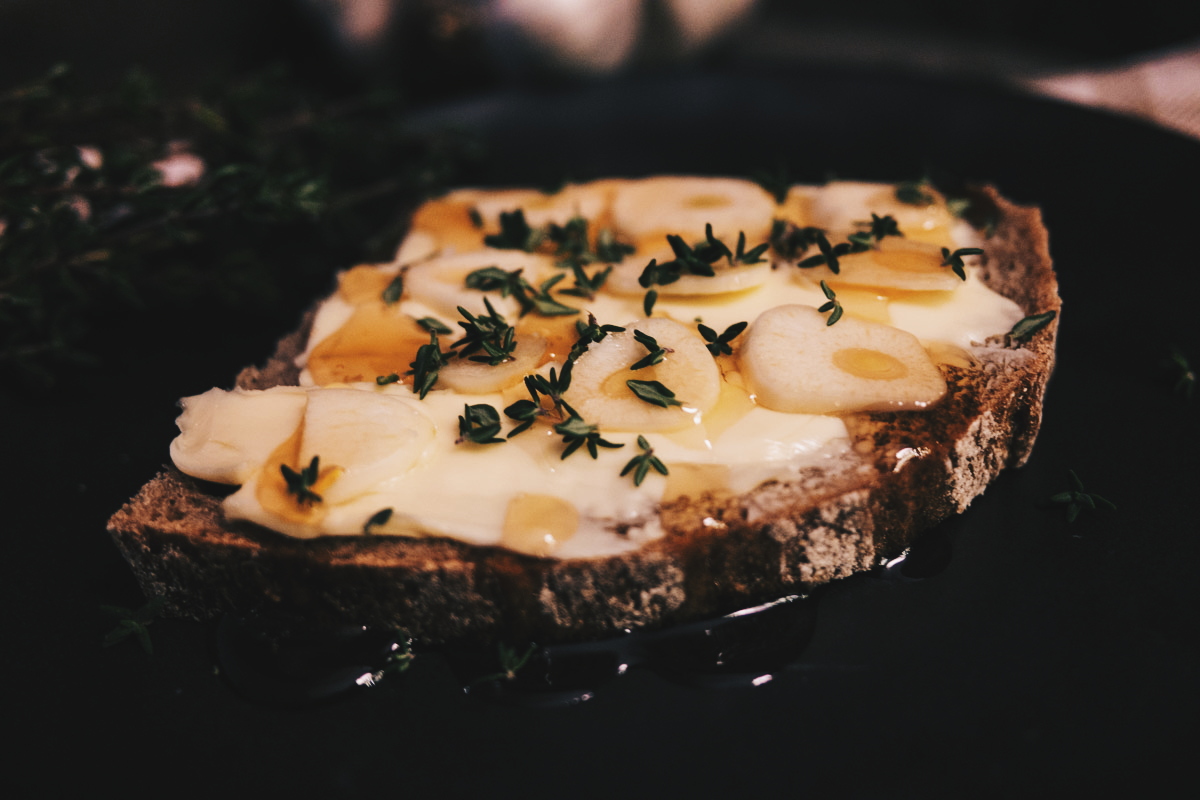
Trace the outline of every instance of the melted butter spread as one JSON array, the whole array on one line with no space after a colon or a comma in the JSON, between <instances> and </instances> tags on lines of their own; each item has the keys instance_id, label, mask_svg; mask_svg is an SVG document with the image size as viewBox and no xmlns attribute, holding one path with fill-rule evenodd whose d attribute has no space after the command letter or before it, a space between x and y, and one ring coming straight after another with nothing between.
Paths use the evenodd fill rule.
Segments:
<instances>
[{"instance_id":1,"label":"melted butter spread","mask_svg":"<svg viewBox=\"0 0 1200 800\"><path fill-rule=\"evenodd\" d=\"M224 513L294 536L361 535L444 536L544 557L570 558L618 554L662 535L657 509L664 502L710 494L743 494L766 480L785 480L807 467L848 468L864 456L852 447L840 414L861 409L921 409L937 402L945 388L937 364L973 367L972 349L1022 318L1019 307L984 287L969 259L965 283L940 264L940 247L983 246L969 228L953 219L939 195L919 209L898 202L892 187L873 183L794 187L781 205L754 184L732 179L661 178L571 185L553 196L530 190L462 190L426 204L413 216L411 232L391 264L357 266L341 275L338 290L319 306L303 356L300 387L210 392L185 399L171 458L185 474L241 486L224 501ZM747 251L765 241L773 219L824 228L835 243L872 215L892 215L905 237L887 237L870 251L845 260L838 275L824 267L801 269L768 249L759 264L716 263L713 277L690 275L654 287L660 294L648 320L639 278L650 259L672 260L663 230L696 247L706 242L706 222L731 249L744 231ZM593 247L600 232L637 249L617 263L599 292L563 294L575 281L545 245L536 253L486 248L485 237L501 233L500 214L520 209L535 230L587 217ZM423 400L413 391L410 366L430 341L430 319L450 330L437 338L443 353L462 336L462 318L447 311L459 305L484 315L484 298L516 329L517 360L494 366L455 359ZM529 397L525 376L560 374L577 337L576 320L601 324L623 326L578 357L567 398L588 422L599 419L602 442L592 459L586 445L564 459L564 438L552 428L564 418L544 396L539 417L527 431L507 439L517 422L502 411ZM522 311L514 295L465 287L465 274L490 266L520 274L532 288L561 275L549 294L580 313L554 316ZM500 414L499 443L464 440L459 425L468 407L487 405ZM680 405L660 409L633 396L630 381L658 381L674 392ZM711 355L699 323L718 335L740 321L750 326L728 344L733 353ZM320 466L305 495L290 485L283 472L301 474L316 456ZM846 315L828 327L822 279L835 291ZM632 370L651 350L632 331L652 335L664 352L660 363ZM654 456L668 473L651 468L635 486L636 458ZM586 263L589 277L607 266Z\"/></svg>"}]
</instances>

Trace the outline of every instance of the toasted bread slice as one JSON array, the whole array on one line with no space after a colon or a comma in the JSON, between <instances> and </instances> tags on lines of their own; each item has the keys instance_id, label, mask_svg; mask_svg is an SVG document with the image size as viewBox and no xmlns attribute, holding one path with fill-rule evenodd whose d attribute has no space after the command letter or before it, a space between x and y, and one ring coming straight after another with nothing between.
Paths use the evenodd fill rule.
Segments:
<instances>
[{"instance_id":1,"label":"toasted bread slice","mask_svg":"<svg viewBox=\"0 0 1200 800\"><path fill-rule=\"evenodd\" d=\"M230 488L203 482L167 467L110 519L109 530L148 595L163 598L168 614L201 619L228 612L281 608L319 624L400 627L420 641L435 642L468 638L531 637L544 641L597 637L629 629L656 627L733 610L743 604L804 591L864 569L901 552L919 532L966 508L1003 469L1026 462L1041 422L1043 395L1053 367L1058 317L1021 341L1003 333L972 349L970 364L941 363L947 393L933 408L919 412L857 412L843 416L858 459L835 465L806 467L788 480L771 480L739 495L709 491L664 502L658 512L665 535L626 553L588 558L545 558L438 537L337 536L297 539L245 522L226 520L220 504ZM1017 304L1027 316L1058 311L1060 303L1040 211L1012 205L989 186L972 198L995 221L979 276L988 287ZM249 390L296 384L312 314L297 332L284 339L265 367L244 369L236 384Z\"/></svg>"}]
</instances>

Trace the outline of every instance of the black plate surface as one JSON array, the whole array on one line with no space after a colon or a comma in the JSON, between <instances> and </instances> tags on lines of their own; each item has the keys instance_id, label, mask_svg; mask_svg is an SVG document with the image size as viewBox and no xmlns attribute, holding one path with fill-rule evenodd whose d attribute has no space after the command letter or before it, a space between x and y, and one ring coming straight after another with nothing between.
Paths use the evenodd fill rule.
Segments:
<instances>
[{"instance_id":1,"label":"black plate surface","mask_svg":"<svg viewBox=\"0 0 1200 800\"><path fill-rule=\"evenodd\" d=\"M22 789L113 785L158 792L236 789L427 796L794 796L817 791L854 796L1079 794L1121 786L1151 792L1184 773L1185 743L1197 732L1200 624L1197 403L1175 392L1162 364L1174 346L1200 364L1195 242L1200 143L1127 120L986 88L866 74L805 72L666 77L550 95L501 96L425 113L422 125L458 124L481 131L490 148L488 181L521 184L656 172L742 173L788 165L796 181L838 176L901 181L922 175L996 184L1011 199L1044 207L1064 298L1059 366L1050 388L1043 433L1028 467L1003 476L963 517L938 531L950 563L924 579L866 574L836 585L817 599L811 640L797 657L730 681L685 679L670 668L637 667L597 684L587 701L557 707L468 696L441 655L419 655L409 672L316 704L287 709L242 696L221 675L216 626L163 620L152 624L154 656L128 642L105 650L99 643L113 624L101 605L139 606L141 596L103 529L105 520L165 459L178 397L228 383L242 364L262 360L278 332L235 320L230 334L149 330L145 350L120 354L115 372L37 400L0 392L4 443L6 727L19 738L4 779ZM1068 522L1046 499L1068 488L1068 470L1119 507Z\"/></svg>"}]
</instances>

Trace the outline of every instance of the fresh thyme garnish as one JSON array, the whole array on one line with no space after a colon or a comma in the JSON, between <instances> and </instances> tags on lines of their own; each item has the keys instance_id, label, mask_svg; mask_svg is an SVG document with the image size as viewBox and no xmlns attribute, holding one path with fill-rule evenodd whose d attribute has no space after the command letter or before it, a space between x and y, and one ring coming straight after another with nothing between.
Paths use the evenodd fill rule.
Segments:
<instances>
[{"instance_id":1,"label":"fresh thyme garnish","mask_svg":"<svg viewBox=\"0 0 1200 800\"><path fill-rule=\"evenodd\" d=\"M636 247L618 241L610 229L605 228L600 230L597 236L595 251L596 260L605 263L616 263L622 261L625 256L634 252Z\"/></svg>"},{"instance_id":2,"label":"fresh thyme garnish","mask_svg":"<svg viewBox=\"0 0 1200 800\"><path fill-rule=\"evenodd\" d=\"M835 274L839 274L840 268L839 257L847 254L868 251L872 246L867 235L861 235L856 238L853 234L850 241L831 245L823 231L819 231L815 234L816 244L822 253L807 258L797 263L797 267L806 269L825 265Z\"/></svg>"},{"instance_id":3,"label":"fresh thyme garnish","mask_svg":"<svg viewBox=\"0 0 1200 800\"><path fill-rule=\"evenodd\" d=\"M435 332L443 335L452 333L452 329L439 320L433 317L424 317L416 320L418 325L428 332Z\"/></svg>"},{"instance_id":4,"label":"fresh thyme garnish","mask_svg":"<svg viewBox=\"0 0 1200 800\"><path fill-rule=\"evenodd\" d=\"M791 260L803 254L811 246L817 244L819 236L825 234L822 229L815 227L799 227L790 222L780 219L775 219L772 224L772 228L769 239L770 246L783 258Z\"/></svg>"},{"instance_id":5,"label":"fresh thyme garnish","mask_svg":"<svg viewBox=\"0 0 1200 800\"><path fill-rule=\"evenodd\" d=\"M424 399L437 380L440 368L448 363L448 357L440 350L437 330L430 330L430 343L419 346L414 362L409 363L411 368L406 373L414 376L412 386L413 392L418 394L420 398Z\"/></svg>"},{"instance_id":6,"label":"fresh thyme garnish","mask_svg":"<svg viewBox=\"0 0 1200 800\"><path fill-rule=\"evenodd\" d=\"M598 447L613 448L622 448L624 444L609 442L601 438L598 426L588 424L576 414L572 413L566 420L554 426L554 431L562 436L562 441L566 445L560 458L565 459L581 447L585 447L593 459L598 458Z\"/></svg>"},{"instance_id":7,"label":"fresh thyme garnish","mask_svg":"<svg viewBox=\"0 0 1200 800\"><path fill-rule=\"evenodd\" d=\"M391 305L399 301L403 292L403 274L397 274L384 290L381 295L381 298L385 304Z\"/></svg>"},{"instance_id":8,"label":"fresh thyme garnish","mask_svg":"<svg viewBox=\"0 0 1200 800\"><path fill-rule=\"evenodd\" d=\"M601 341L608 333L623 332L625 328L613 325L599 325L594 316L589 313L589 320L586 325L581 321L576 321L576 326L578 338L569 352L567 362L575 362L591 344Z\"/></svg>"},{"instance_id":9,"label":"fresh thyme garnish","mask_svg":"<svg viewBox=\"0 0 1200 800\"><path fill-rule=\"evenodd\" d=\"M650 404L664 408L668 408L672 406L682 406L681 402L675 399L675 393L658 381L641 381L632 379L625 381L631 391L640 399Z\"/></svg>"},{"instance_id":10,"label":"fresh thyme garnish","mask_svg":"<svg viewBox=\"0 0 1200 800\"><path fill-rule=\"evenodd\" d=\"M877 243L888 236L903 237L903 233L899 230L897 222L891 215L879 216L872 212L870 222L864 221L855 224L867 227L866 234Z\"/></svg>"},{"instance_id":11,"label":"fresh thyme garnish","mask_svg":"<svg viewBox=\"0 0 1200 800\"><path fill-rule=\"evenodd\" d=\"M464 319L457 324L466 332L463 337L450 346L458 352L458 357L494 366L509 360L516 346L515 328L507 324L506 320L494 308L488 299L484 297L484 303L488 313L477 317L460 305L457 309ZM475 355L479 350L484 350L485 355Z\"/></svg>"},{"instance_id":12,"label":"fresh thyme garnish","mask_svg":"<svg viewBox=\"0 0 1200 800\"><path fill-rule=\"evenodd\" d=\"M603 285L613 270L613 266L608 266L595 272L589 277L583 267L576 263L571 263L570 267L574 278L574 284L572 288L560 290L561 294L584 298L592 300Z\"/></svg>"},{"instance_id":13,"label":"fresh thyme garnish","mask_svg":"<svg viewBox=\"0 0 1200 800\"><path fill-rule=\"evenodd\" d=\"M653 310L658 298L658 292L653 289L649 289L644 296L643 305L643 310L646 317L652 316Z\"/></svg>"},{"instance_id":14,"label":"fresh thyme garnish","mask_svg":"<svg viewBox=\"0 0 1200 800\"><path fill-rule=\"evenodd\" d=\"M576 415L573 409L563 400L563 396L570 386L573 361L568 360L560 373L552 366L548 376L537 373L525 376L524 383L532 400L518 400L505 409L505 414L521 423L508 433L508 439L528 429L538 417L545 415L547 411L543 408L540 396L549 399L554 407L554 412L563 418L569 415Z\"/></svg>"},{"instance_id":15,"label":"fresh thyme garnish","mask_svg":"<svg viewBox=\"0 0 1200 800\"><path fill-rule=\"evenodd\" d=\"M828 301L817 309L820 313L832 312L828 318L826 324L828 326L832 326L842 317L844 310L840 302L836 298L836 294L827 284L823 279L820 282L821 289Z\"/></svg>"},{"instance_id":16,"label":"fresh thyme garnish","mask_svg":"<svg viewBox=\"0 0 1200 800\"><path fill-rule=\"evenodd\" d=\"M935 203L935 198L928 190L928 183L923 180L917 181L902 182L896 186L894 196L898 201L909 205L926 206Z\"/></svg>"},{"instance_id":17,"label":"fresh thyme garnish","mask_svg":"<svg viewBox=\"0 0 1200 800\"><path fill-rule=\"evenodd\" d=\"M381 673L401 674L407 671L411 666L416 657L412 650L412 640L403 630L396 630L396 637L398 641L394 642L386 659L385 665Z\"/></svg>"},{"instance_id":18,"label":"fresh thyme garnish","mask_svg":"<svg viewBox=\"0 0 1200 800\"><path fill-rule=\"evenodd\" d=\"M393 515L393 508L387 507L374 513L363 525L363 535L372 535L372 528L381 526L386 524Z\"/></svg>"},{"instance_id":19,"label":"fresh thyme garnish","mask_svg":"<svg viewBox=\"0 0 1200 800\"><path fill-rule=\"evenodd\" d=\"M966 281L965 264L962 257L973 255L982 255L984 251L979 248L960 248L952 252L947 247L942 247L941 251L943 258L942 266L950 266L956 275Z\"/></svg>"},{"instance_id":20,"label":"fresh thyme garnish","mask_svg":"<svg viewBox=\"0 0 1200 800\"><path fill-rule=\"evenodd\" d=\"M391 373L387 375L376 376L376 385L383 386L398 382L400 380L400 376L396 373Z\"/></svg>"},{"instance_id":21,"label":"fresh thyme garnish","mask_svg":"<svg viewBox=\"0 0 1200 800\"><path fill-rule=\"evenodd\" d=\"M637 443L642 452L630 460L619 474L624 476L632 471L634 484L639 487L651 468L663 475L668 475L668 470L661 460L655 456L653 450L644 436L640 435L637 438Z\"/></svg>"},{"instance_id":22,"label":"fresh thyme garnish","mask_svg":"<svg viewBox=\"0 0 1200 800\"><path fill-rule=\"evenodd\" d=\"M786 167L780 167L771 172L761 170L755 173L751 179L772 195L778 205L785 202L791 186L793 182Z\"/></svg>"},{"instance_id":23,"label":"fresh thyme garnish","mask_svg":"<svg viewBox=\"0 0 1200 800\"><path fill-rule=\"evenodd\" d=\"M533 229L527 224L522 208L509 212L500 212L499 217L501 233L484 236L484 242L487 246L499 249L511 249L529 252L536 250L543 238L543 234Z\"/></svg>"},{"instance_id":24,"label":"fresh thyme garnish","mask_svg":"<svg viewBox=\"0 0 1200 800\"><path fill-rule=\"evenodd\" d=\"M730 250L724 243L713 235L711 224L706 224L706 241L693 247L686 244L680 236L671 234L666 238L675 256L673 260L660 264L654 259L644 268L638 283L646 289L656 284L666 285L676 281L685 274L711 277L715 275L713 264L724 257L730 265L759 263L764 260L761 256L768 246L765 242L748 252L744 251L745 240L744 235L740 236L736 254Z\"/></svg>"},{"instance_id":25,"label":"fresh thyme garnish","mask_svg":"<svg viewBox=\"0 0 1200 800\"><path fill-rule=\"evenodd\" d=\"M319 476L319 457L314 455L308 466L298 472L292 469L285 464L280 465L281 472L286 484L287 491L295 496L298 502L303 505L323 502L323 497L312 490Z\"/></svg>"},{"instance_id":26,"label":"fresh thyme garnish","mask_svg":"<svg viewBox=\"0 0 1200 800\"><path fill-rule=\"evenodd\" d=\"M479 211L476 207L473 206L468 209L468 217L475 228L480 229L484 227L484 221Z\"/></svg>"},{"instance_id":27,"label":"fresh thyme garnish","mask_svg":"<svg viewBox=\"0 0 1200 800\"><path fill-rule=\"evenodd\" d=\"M1085 492L1081 481L1073 470L1068 470L1072 489L1055 495L1050 498L1050 502L1066 505L1066 517L1068 522L1073 522L1083 510L1096 511L1099 505L1111 510L1116 510L1115 504L1094 493Z\"/></svg>"},{"instance_id":28,"label":"fresh thyme garnish","mask_svg":"<svg viewBox=\"0 0 1200 800\"><path fill-rule=\"evenodd\" d=\"M560 303L548 294L551 288L566 276L561 274L553 276L535 288L522 276L523 269L507 271L494 266L474 270L466 276L465 283L467 288L483 291L499 291L502 297L512 296L520 303L522 315L534 311L543 316L556 316L573 315L579 313L578 309Z\"/></svg>"},{"instance_id":29,"label":"fresh thyme garnish","mask_svg":"<svg viewBox=\"0 0 1200 800\"><path fill-rule=\"evenodd\" d=\"M708 344L705 346L714 357L724 354L729 356L733 352L729 343L747 328L748 322L742 321L730 325L722 334L718 335L715 330L703 324L698 324L698 331Z\"/></svg>"},{"instance_id":30,"label":"fresh thyme garnish","mask_svg":"<svg viewBox=\"0 0 1200 800\"><path fill-rule=\"evenodd\" d=\"M1173 373L1174 381L1173 391L1182 395L1189 401L1194 397L1197 381L1197 373L1191 366L1186 356L1180 348L1173 346L1169 355L1166 360L1166 366Z\"/></svg>"},{"instance_id":31,"label":"fresh thyme garnish","mask_svg":"<svg viewBox=\"0 0 1200 800\"><path fill-rule=\"evenodd\" d=\"M501 427L499 415L495 408L487 404L478 404L474 405L464 404L464 414L458 417L459 427L459 435L456 444L468 441L477 444L483 444L502 443L507 440L497 437Z\"/></svg>"},{"instance_id":32,"label":"fresh thyme garnish","mask_svg":"<svg viewBox=\"0 0 1200 800\"><path fill-rule=\"evenodd\" d=\"M636 370L651 366L662 362L668 352L668 349L660 347L655 338L648 335L641 331L635 330L634 335L635 340L644 346L648 350L648 355L629 366L631 370Z\"/></svg>"},{"instance_id":33,"label":"fresh thyme garnish","mask_svg":"<svg viewBox=\"0 0 1200 800\"><path fill-rule=\"evenodd\" d=\"M106 635L103 641L104 647L110 647L131 636L135 637L147 655L152 655L153 651L148 628L161 611L165 603L164 598L159 597L151 600L137 610L105 605L100 607L104 611L120 618L117 626Z\"/></svg>"},{"instance_id":34,"label":"fresh thyme garnish","mask_svg":"<svg viewBox=\"0 0 1200 800\"><path fill-rule=\"evenodd\" d=\"M1026 341L1035 333L1046 327L1056 316L1056 311L1052 310L1043 313L1027 316L1015 324L1009 332L1009 337L1015 341Z\"/></svg>"}]
</instances>

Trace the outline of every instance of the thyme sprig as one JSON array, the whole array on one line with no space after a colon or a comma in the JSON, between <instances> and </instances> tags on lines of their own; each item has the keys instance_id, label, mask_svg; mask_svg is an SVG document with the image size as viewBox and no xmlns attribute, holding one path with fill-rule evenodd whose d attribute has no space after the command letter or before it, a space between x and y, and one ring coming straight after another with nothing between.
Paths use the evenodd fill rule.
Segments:
<instances>
[{"instance_id":1,"label":"thyme sprig","mask_svg":"<svg viewBox=\"0 0 1200 800\"><path fill-rule=\"evenodd\" d=\"M487 246L499 249L510 249L531 252L535 251L544 239L544 232L530 227L521 208L509 212L501 211L499 215L500 233L487 235L483 239Z\"/></svg>"},{"instance_id":2,"label":"thyme sprig","mask_svg":"<svg viewBox=\"0 0 1200 800\"><path fill-rule=\"evenodd\" d=\"M668 352L673 352L668 348L661 347L655 338L639 330L634 330L634 339L648 350L648 355L630 365L630 370L637 370L661 363L664 359Z\"/></svg>"},{"instance_id":3,"label":"thyme sprig","mask_svg":"<svg viewBox=\"0 0 1200 800\"><path fill-rule=\"evenodd\" d=\"M635 486L640 486L651 468L665 476L669 474L668 469L660 459L654 455L654 451L644 436L640 435L637 438L637 443L642 452L627 463L620 473L622 477L632 472Z\"/></svg>"},{"instance_id":4,"label":"thyme sprig","mask_svg":"<svg viewBox=\"0 0 1200 800\"><path fill-rule=\"evenodd\" d=\"M581 320L576 321L577 339L568 354L567 361L574 362L584 353L591 344L599 342L610 333L623 332L625 328L610 324L600 325L594 316L589 313L588 323L584 324Z\"/></svg>"},{"instance_id":5,"label":"thyme sprig","mask_svg":"<svg viewBox=\"0 0 1200 800\"><path fill-rule=\"evenodd\" d=\"M748 326L748 321L741 321L728 326L724 332L718 335L715 330L701 323L698 324L698 331L707 343L706 347L714 357L721 355L731 355L733 351L729 343L744 331Z\"/></svg>"},{"instance_id":6,"label":"thyme sprig","mask_svg":"<svg viewBox=\"0 0 1200 800\"><path fill-rule=\"evenodd\" d=\"M563 366L561 372L554 367L550 368L548 376L537 373L525 376L524 384L530 395L530 400L518 400L505 409L505 414L520 423L509 432L508 439L526 430L540 417L552 413L563 419L571 415L578 416L563 398L570 386L573 361L569 359ZM548 411L544 406L542 397L550 401L552 409Z\"/></svg>"},{"instance_id":7,"label":"thyme sprig","mask_svg":"<svg viewBox=\"0 0 1200 800\"><path fill-rule=\"evenodd\" d=\"M1111 510L1116 510L1115 504L1097 494L1086 492L1081 481L1073 470L1068 470L1071 486L1070 490L1053 495L1050 499L1052 503L1065 505L1066 509L1066 517L1068 523L1073 522L1083 510L1096 511L1100 506Z\"/></svg>"},{"instance_id":8,"label":"thyme sprig","mask_svg":"<svg viewBox=\"0 0 1200 800\"><path fill-rule=\"evenodd\" d=\"M835 292L827 285L826 281L820 280L820 286L823 293L828 301L817 309L821 313L832 312L827 319L826 325L831 326L838 322L843 315L844 311L842 304L837 300Z\"/></svg>"},{"instance_id":9,"label":"thyme sprig","mask_svg":"<svg viewBox=\"0 0 1200 800\"><path fill-rule=\"evenodd\" d=\"M1028 316L1015 323L1008 335L1013 341L1026 341L1056 318L1056 311L1053 310Z\"/></svg>"},{"instance_id":10,"label":"thyme sprig","mask_svg":"<svg viewBox=\"0 0 1200 800\"><path fill-rule=\"evenodd\" d=\"M437 330L430 330L430 341L418 348L414 361L410 363L411 369L404 374L413 375L412 390L423 400L436 383L440 368L448 364L448 356L440 350Z\"/></svg>"},{"instance_id":11,"label":"thyme sprig","mask_svg":"<svg viewBox=\"0 0 1200 800\"><path fill-rule=\"evenodd\" d=\"M879 216L872 211L870 221L861 221L856 224L867 229L862 232L874 242L867 242L873 245L890 236L903 237L904 235L899 229L897 221L891 215Z\"/></svg>"},{"instance_id":12,"label":"thyme sprig","mask_svg":"<svg viewBox=\"0 0 1200 800\"><path fill-rule=\"evenodd\" d=\"M809 226L801 227L782 219L775 219L772 223L772 227L769 239L769 243L772 249L785 259L792 260L802 255L812 246L817 244L819 236L825 233L821 228Z\"/></svg>"},{"instance_id":13,"label":"thyme sprig","mask_svg":"<svg viewBox=\"0 0 1200 800\"><path fill-rule=\"evenodd\" d=\"M452 344L451 348L457 352L458 357L495 366L510 359L516 346L515 330L492 305L489 299L485 297L484 302L487 313L478 317L460 305L457 310L463 318L457 324L464 330L464 336ZM484 354L478 354L481 349Z\"/></svg>"},{"instance_id":14,"label":"thyme sprig","mask_svg":"<svg viewBox=\"0 0 1200 800\"><path fill-rule=\"evenodd\" d=\"M853 253L864 252L872 248L872 244L865 238L860 236L833 246L829 241L824 231L819 231L815 234L816 244L821 252L817 255L806 258L797 263L797 267L804 269L825 265L835 274L840 274L839 257Z\"/></svg>"},{"instance_id":15,"label":"thyme sprig","mask_svg":"<svg viewBox=\"0 0 1200 800\"><path fill-rule=\"evenodd\" d=\"M469 686L475 686L480 684L503 680L508 681L515 680L519 671L525 667L538 649L536 643L530 643L528 647L524 652L519 654L517 650L501 642L498 647L499 662L500 670L494 673L484 675L472 681Z\"/></svg>"},{"instance_id":16,"label":"thyme sprig","mask_svg":"<svg viewBox=\"0 0 1200 800\"><path fill-rule=\"evenodd\" d=\"M632 392L640 399L650 404L664 408L682 405L673 392L659 381L643 381L630 379L625 382Z\"/></svg>"},{"instance_id":17,"label":"thyme sprig","mask_svg":"<svg viewBox=\"0 0 1200 800\"><path fill-rule=\"evenodd\" d=\"M464 283L467 288L483 291L498 291L502 297L514 296L521 308L521 315L536 311L540 316L560 316L579 314L578 309L560 303L550 295L550 290L559 282L565 278L564 274L556 275L544 281L536 288L523 277L523 269L507 270L492 266L471 271L466 277Z\"/></svg>"},{"instance_id":18,"label":"thyme sprig","mask_svg":"<svg viewBox=\"0 0 1200 800\"><path fill-rule=\"evenodd\" d=\"M153 650L148 627L158 616L165 604L165 598L157 597L135 610L110 605L100 606L103 611L119 618L119 623L103 638L103 646L110 647L132 636L137 640L147 655L153 655Z\"/></svg>"},{"instance_id":19,"label":"thyme sprig","mask_svg":"<svg viewBox=\"0 0 1200 800\"><path fill-rule=\"evenodd\" d=\"M501 425L498 413L494 407L488 404L464 404L464 413L458 417L459 433L456 443L470 442L476 444L487 444L502 443L507 440L497 436L501 429Z\"/></svg>"},{"instance_id":20,"label":"thyme sprig","mask_svg":"<svg viewBox=\"0 0 1200 800\"><path fill-rule=\"evenodd\" d=\"M965 282L966 278L964 256L982 255L984 251L980 248L971 247L965 248L959 248L951 252L947 247L942 247L941 251L943 258L942 266L950 266L955 274Z\"/></svg>"},{"instance_id":21,"label":"thyme sprig","mask_svg":"<svg viewBox=\"0 0 1200 800\"><path fill-rule=\"evenodd\" d=\"M319 456L314 455L308 466L298 471L294 470L285 464L280 464L281 473L285 481L287 491L296 497L297 501L303 505L323 502L322 496L312 490L319 477Z\"/></svg>"},{"instance_id":22,"label":"thyme sprig","mask_svg":"<svg viewBox=\"0 0 1200 800\"><path fill-rule=\"evenodd\" d=\"M613 443L601 438L598 426L586 423L582 418L572 411L571 415L564 421L554 426L554 431L562 436L562 441L565 446L560 458L564 460L583 446L594 460L598 457L598 448L602 447L614 449L624 447L624 443Z\"/></svg>"},{"instance_id":23,"label":"thyme sprig","mask_svg":"<svg viewBox=\"0 0 1200 800\"><path fill-rule=\"evenodd\" d=\"M894 193L895 199L904 204L919 206L927 206L935 203L935 196L931 193L929 184L927 180L909 181L897 184Z\"/></svg>"},{"instance_id":24,"label":"thyme sprig","mask_svg":"<svg viewBox=\"0 0 1200 800\"><path fill-rule=\"evenodd\" d=\"M363 535L371 535L373 532L373 528L383 526L390 520L393 515L394 511L391 507L385 507L376 512L370 517L366 521L363 526Z\"/></svg>"}]
</instances>

